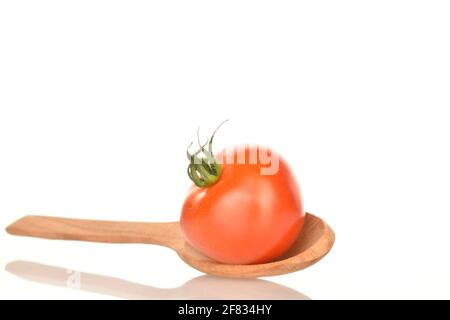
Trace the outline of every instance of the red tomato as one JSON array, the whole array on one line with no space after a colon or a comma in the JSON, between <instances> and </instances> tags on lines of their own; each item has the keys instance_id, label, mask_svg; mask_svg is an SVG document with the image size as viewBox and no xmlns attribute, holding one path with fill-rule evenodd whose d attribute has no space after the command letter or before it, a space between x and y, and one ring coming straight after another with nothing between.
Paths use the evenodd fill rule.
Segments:
<instances>
[{"instance_id":1,"label":"red tomato","mask_svg":"<svg viewBox=\"0 0 450 320\"><path fill-rule=\"evenodd\" d=\"M258 154L259 146L244 146L237 149L245 152L246 160L244 164L222 163L221 168L221 173L218 179L214 184L207 187L200 187L193 185L183 205L181 219L181 227L189 243L195 248L204 254L217 261L231 264L252 264L272 261L287 251L296 239L303 226L305 214L298 185L295 178L285 161L279 156L279 162L278 171L272 175L261 175L261 168L268 168L258 156L256 163L250 163L250 154ZM278 155L269 149L269 155ZM228 150L221 153L217 158L221 157Z\"/></svg>"}]
</instances>

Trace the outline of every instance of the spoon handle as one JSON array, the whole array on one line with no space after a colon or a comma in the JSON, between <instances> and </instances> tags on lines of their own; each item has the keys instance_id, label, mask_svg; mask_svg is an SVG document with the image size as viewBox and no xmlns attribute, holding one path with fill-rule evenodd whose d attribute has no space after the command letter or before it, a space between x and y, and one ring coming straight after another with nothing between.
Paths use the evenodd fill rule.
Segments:
<instances>
[{"instance_id":1,"label":"spoon handle","mask_svg":"<svg viewBox=\"0 0 450 320\"><path fill-rule=\"evenodd\" d=\"M183 242L182 234L178 222L155 223L107 221L74 219L44 216L25 216L12 224L6 228L6 232L15 235L60 240L75 240L95 242L114 243L140 243L161 245L176 249L179 244Z\"/></svg>"}]
</instances>

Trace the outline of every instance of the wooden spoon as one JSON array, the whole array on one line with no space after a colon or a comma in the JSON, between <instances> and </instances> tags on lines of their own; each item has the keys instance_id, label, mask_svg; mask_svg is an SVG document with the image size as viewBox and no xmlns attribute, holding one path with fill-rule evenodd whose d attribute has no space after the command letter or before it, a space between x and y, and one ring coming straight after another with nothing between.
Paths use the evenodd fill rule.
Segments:
<instances>
[{"instance_id":1,"label":"wooden spoon","mask_svg":"<svg viewBox=\"0 0 450 320\"><path fill-rule=\"evenodd\" d=\"M75 240L111 243L134 243L155 244L168 247L176 251L182 260L194 268L205 273L219 276L243 278L251 278L284 274L300 270L310 266L318 261L328 253L333 245L335 236L331 228L321 219L309 213L306 216L305 224L298 238L289 251L277 260L269 263L248 265L233 265L216 262L200 253L186 242L178 222L161 223L104 221L72 219L42 216L25 216L6 228L7 232L14 235L63 240Z\"/></svg>"}]
</instances>

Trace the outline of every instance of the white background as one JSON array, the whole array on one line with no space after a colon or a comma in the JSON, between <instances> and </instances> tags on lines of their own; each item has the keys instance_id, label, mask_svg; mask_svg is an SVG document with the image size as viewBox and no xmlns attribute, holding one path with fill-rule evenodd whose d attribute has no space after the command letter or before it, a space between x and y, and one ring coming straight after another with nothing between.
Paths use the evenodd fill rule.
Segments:
<instances>
[{"instance_id":1,"label":"white background","mask_svg":"<svg viewBox=\"0 0 450 320\"><path fill-rule=\"evenodd\" d=\"M267 144L282 153L294 170L301 185L307 210L325 219L334 229L338 238L332 252L317 265L298 273L270 278L271 285L282 284L313 299L332 298L449 298L450 152L449 148L450 68L450 5L448 1L129 1L0 1L0 224L2 228L25 214L44 214L80 218L155 221L176 221L190 181L186 174L185 146L193 139L198 125L208 134L222 119L231 118L218 136L216 149L244 142ZM25 281L3 270L11 261L22 260L123 279L147 286L173 289L202 274L188 267L169 249L146 245L112 245L40 240L14 237L0 231L0 298L109 298L108 296ZM223 288L198 287L207 298ZM146 298L163 297L156 291ZM239 293L239 281L230 290ZM187 297L177 290L172 297Z\"/></svg>"}]
</instances>

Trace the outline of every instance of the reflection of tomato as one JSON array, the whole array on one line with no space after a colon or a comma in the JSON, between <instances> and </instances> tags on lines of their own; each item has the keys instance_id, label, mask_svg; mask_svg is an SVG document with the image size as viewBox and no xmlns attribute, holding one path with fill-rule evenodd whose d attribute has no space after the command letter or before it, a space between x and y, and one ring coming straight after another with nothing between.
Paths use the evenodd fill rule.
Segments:
<instances>
[{"instance_id":1,"label":"reflection of tomato","mask_svg":"<svg viewBox=\"0 0 450 320\"><path fill-rule=\"evenodd\" d=\"M278 172L273 175L261 175L261 167L267 167L258 160L256 164L249 164L249 154L259 148L246 146L245 151L247 160L245 164L222 164L222 171L217 183L207 187L200 187L193 185L183 206L181 218L181 226L189 243L201 252L217 261L233 264L250 264L267 262L275 259L286 251L294 242L303 226L305 214L298 186L292 173L283 159L279 158Z\"/></svg>"}]
</instances>

